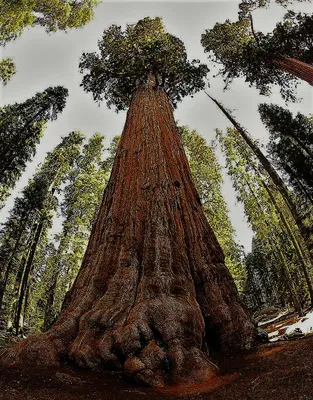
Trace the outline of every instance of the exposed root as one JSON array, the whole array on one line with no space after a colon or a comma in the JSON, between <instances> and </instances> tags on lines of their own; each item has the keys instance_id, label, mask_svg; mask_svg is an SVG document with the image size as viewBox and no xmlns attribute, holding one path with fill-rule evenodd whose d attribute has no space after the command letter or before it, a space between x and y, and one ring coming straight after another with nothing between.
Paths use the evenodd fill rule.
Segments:
<instances>
[{"instance_id":1,"label":"exposed root","mask_svg":"<svg viewBox=\"0 0 313 400\"><path fill-rule=\"evenodd\" d=\"M9 366L15 365L28 365L40 367L58 367L62 356L67 355L80 366L90 368L104 368L123 370L127 376L132 378L138 382L153 386L161 387L168 383L182 383L198 381L204 381L216 374L217 368L200 349L202 344L204 332L204 322L198 304L190 299L184 298L164 297L142 302L134 307L127 320L123 317L112 326L109 320L104 321L104 313L97 308L102 303L101 298L93 308L82 317L78 333L68 349L64 350L64 342L56 336L57 330L28 338L18 345L7 349L1 354L1 364Z\"/></svg>"}]
</instances>

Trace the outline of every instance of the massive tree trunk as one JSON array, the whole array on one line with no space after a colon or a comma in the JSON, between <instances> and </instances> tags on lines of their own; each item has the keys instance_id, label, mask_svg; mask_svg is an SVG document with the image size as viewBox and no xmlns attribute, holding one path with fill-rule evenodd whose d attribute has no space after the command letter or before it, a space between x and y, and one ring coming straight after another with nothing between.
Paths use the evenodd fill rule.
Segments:
<instances>
[{"instance_id":1,"label":"massive tree trunk","mask_svg":"<svg viewBox=\"0 0 313 400\"><path fill-rule=\"evenodd\" d=\"M207 348L214 348L224 352L251 347L255 337L255 327L240 302L234 282L224 263L223 253L205 216L192 178L179 134L175 124L172 108L164 91L150 84L145 87L139 88L132 101L118 149L109 183L106 188L98 217L94 225L81 269L72 288L66 297L60 317L56 324L44 334L28 338L18 346L2 351L1 362L7 365L39 365L44 366L59 365L60 359L69 356L74 362L83 367L117 369L122 370L137 381L153 385L161 385L172 382L184 382L207 379L215 374L217 367L208 359Z\"/></svg>"},{"instance_id":2,"label":"massive tree trunk","mask_svg":"<svg viewBox=\"0 0 313 400\"><path fill-rule=\"evenodd\" d=\"M307 82L311 85L313 86L313 65L308 64L296 59L292 58L283 57L281 58L275 59L272 61L274 65L278 68L295 76L298 78Z\"/></svg>"}]
</instances>

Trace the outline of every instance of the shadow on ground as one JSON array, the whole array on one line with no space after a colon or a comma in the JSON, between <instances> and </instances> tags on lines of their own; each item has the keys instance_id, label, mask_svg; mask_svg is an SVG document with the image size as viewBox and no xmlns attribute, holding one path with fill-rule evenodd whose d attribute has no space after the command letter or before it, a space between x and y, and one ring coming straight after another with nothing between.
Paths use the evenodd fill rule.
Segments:
<instances>
[{"instance_id":1,"label":"shadow on ground","mask_svg":"<svg viewBox=\"0 0 313 400\"><path fill-rule=\"evenodd\" d=\"M134 385L126 382L122 376L105 372L95 372L67 366L57 370L46 370L0 369L0 399L7 400L106 400L138 400L142 399L155 400L165 400L177 398L187 400L313 400L313 365L312 361L313 349L313 336L311 335L299 340L273 343L260 346L242 355L218 361L223 374L210 380L204 384L194 384L186 386L179 386L158 390Z\"/></svg>"}]
</instances>

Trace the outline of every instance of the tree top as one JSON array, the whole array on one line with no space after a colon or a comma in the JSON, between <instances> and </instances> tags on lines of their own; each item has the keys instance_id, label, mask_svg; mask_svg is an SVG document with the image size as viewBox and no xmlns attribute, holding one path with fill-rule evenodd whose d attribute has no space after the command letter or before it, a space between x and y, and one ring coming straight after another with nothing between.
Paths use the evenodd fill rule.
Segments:
<instances>
[{"instance_id":1,"label":"tree top","mask_svg":"<svg viewBox=\"0 0 313 400\"><path fill-rule=\"evenodd\" d=\"M149 77L153 76L156 86L164 88L174 106L186 96L191 95L204 88L208 68L198 60L188 61L185 47L182 41L174 35L166 32L161 18L151 18L147 17L134 24L128 24L123 32L121 26L112 25L104 31L102 39L98 43L100 53L83 53L80 62L80 69L81 73L87 72L84 76L81 85L86 92L91 92L95 101L99 102L105 100L108 107L114 106L117 112L128 108L132 97L138 87L147 83Z\"/></svg>"}]
</instances>

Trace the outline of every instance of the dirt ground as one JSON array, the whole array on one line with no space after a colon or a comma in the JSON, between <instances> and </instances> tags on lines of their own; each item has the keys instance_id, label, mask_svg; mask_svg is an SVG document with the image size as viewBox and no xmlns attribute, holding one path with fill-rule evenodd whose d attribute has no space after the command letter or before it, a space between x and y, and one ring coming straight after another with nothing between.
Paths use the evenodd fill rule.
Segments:
<instances>
[{"instance_id":1,"label":"dirt ground","mask_svg":"<svg viewBox=\"0 0 313 400\"><path fill-rule=\"evenodd\" d=\"M66 366L59 370L37 371L10 369L0 370L0 400L86 400L90 399L99 400L138 400L142 399L155 400L181 399L188 400L313 400L313 334L299 340L279 342L262 345L242 355L218 361L221 371L221 375L210 380L206 383L172 387L160 390L140 387L125 381L123 377L117 374L88 371Z\"/></svg>"}]
</instances>

